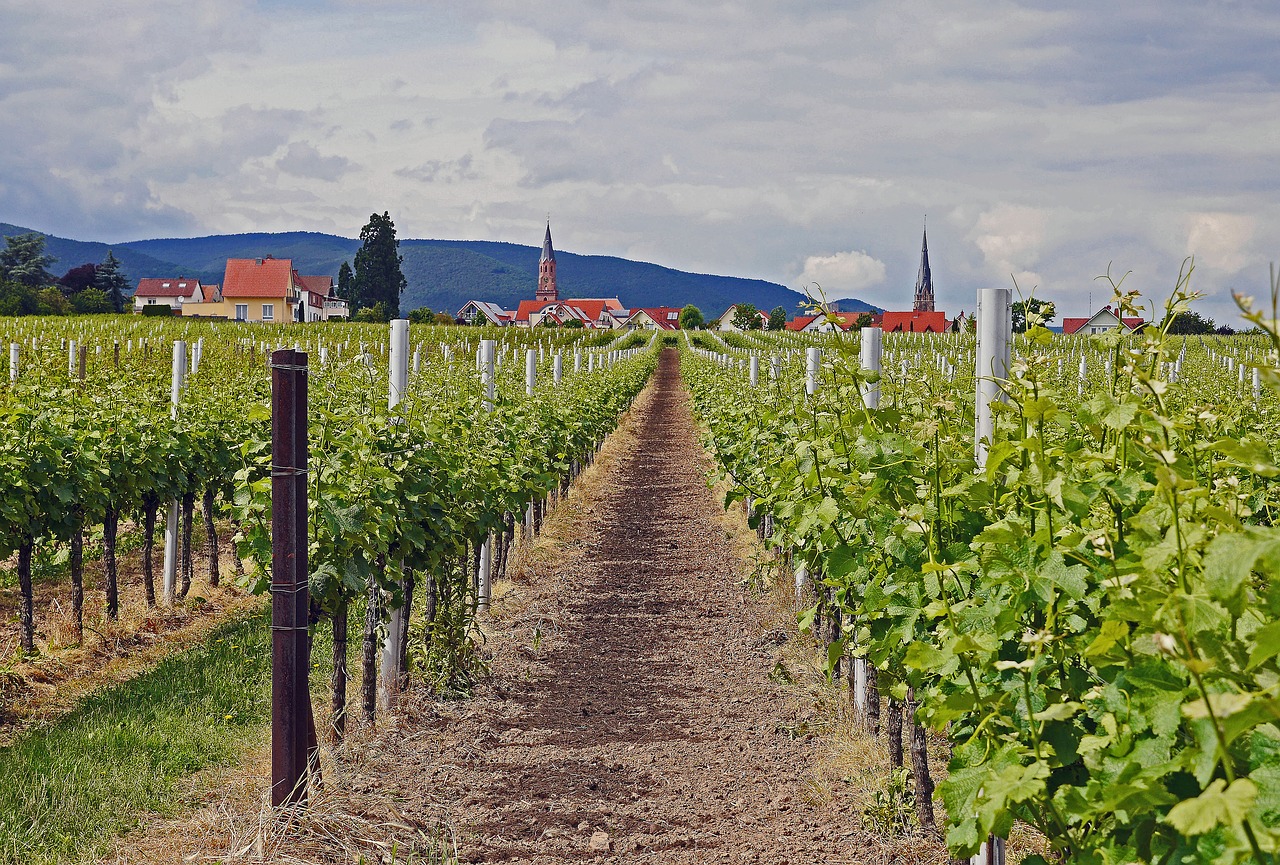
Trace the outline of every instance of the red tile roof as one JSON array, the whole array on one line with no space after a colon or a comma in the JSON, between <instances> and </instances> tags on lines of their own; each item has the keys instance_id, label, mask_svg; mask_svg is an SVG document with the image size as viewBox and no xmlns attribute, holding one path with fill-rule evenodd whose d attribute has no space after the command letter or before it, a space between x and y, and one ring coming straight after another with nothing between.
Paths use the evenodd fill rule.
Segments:
<instances>
[{"instance_id":1,"label":"red tile roof","mask_svg":"<svg viewBox=\"0 0 1280 865\"><path fill-rule=\"evenodd\" d=\"M949 329L950 324L946 319L945 313L940 311L928 312L907 311L901 312L887 312L883 313L880 325L885 332L922 332L943 333Z\"/></svg>"},{"instance_id":2,"label":"red tile roof","mask_svg":"<svg viewBox=\"0 0 1280 865\"><path fill-rule=\"evenodd\" d=\"M330 297L333 293L333 285L334 281L331 276L322 276L298 276L297 279L306 290L324 297Z\"/></svg>"},{"instance_id":3,"label":"red tile roof","mask_svg":"<svg viewBox=\"0 0 1280 865\"><path fill-rule=\"evenodd\" d=\"M672 307L658 307L654 308L640 308L631 311L633 315L638 312L643 312L663 330L672 330L679 329L679 314L682 308Z\"/></svg>"},{"instance_id":4,"label":"red tile roof","mask_svg":"<svg viewBox=\"0 0 1280 865\"><path fill-rule=\"evenodd\" d=\"M1108 305L1088 317L1063 317L1063 333L1067 335L1074 334L1104 311L1115 315L1115 311ZM1130 331L1141 329L1146 323L1144 319L1131 317L1120 319Z\"/></svg>"},{"instance_id":5,"label":"red tile roof","mask_svg":"<svg viewBox=\"0 0 1280 865\"><path fill-rule=\"evenodd\" d=\"M785 329L791 331L801 331L813 321L817 316L808 315L804 316L797 316L785 324Z\"/></svg>"},{"instance_id":6,"label":"red tile roof","mask_svg":"<svg viewBox=\"0 0 1280 865\"><path fill-rule=\"evenodd\" d=\"M200 284L198 279L177 278L140 278L134 297L178 297L191 298L194 294L196 289Z\"/></svg>"},{"instance_id":7,"label":"red tile roof","mask_svg":"<svg viewBox=\"0 0 1280 865\"><path fill-rule=\"evenodd\" d=\"M607 299L569 299L556 301L536 300L522 300L515 312L513 321L526 324L530 319L530 315L537 313L548 307L555 308L563 306L571 310L571 315L593 325L605 310L614 311L623 309L619 300L615 298Z\"/></svg>"},{"instance_id":8,"label":"red tile roof","mask_svg":"<svg viewBox=\"0 0 1280 865\"><path fill-rule=\"evenodd\" d=\"M285 298L289 296L294 285L299 281L290 259L227 259L222 294L225 298Z\"/></svg>"}]
</instances>

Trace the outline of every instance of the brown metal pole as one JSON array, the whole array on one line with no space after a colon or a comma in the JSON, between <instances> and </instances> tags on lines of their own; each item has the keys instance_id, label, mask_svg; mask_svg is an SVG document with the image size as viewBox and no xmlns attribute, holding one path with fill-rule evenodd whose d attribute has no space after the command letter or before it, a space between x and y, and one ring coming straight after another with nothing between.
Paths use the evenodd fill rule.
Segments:
<instances>
[{"instance_id":1,"label":"brown metal pole","mask_svg":"<svg viewBox=\"0 0 1280 865\"><path fill-rule=\"evenodd\" d=\"M87 355L87 346L80 346L78 350L78 366L79 378L82 382L86 377Z\"/></svg>"},{"instance_id":2,"label":"brown metal pole","mask_svg":"<svg viewBox=\"0 0 1280 865\"><path fill-rule=\"evenodd\" d=\"M272 353L272 650L272 805L306 802L307 756L310 723L308 642L309 606L306 530L307 518L307 354L287 349Z\"/></svg>"}]
</instances>

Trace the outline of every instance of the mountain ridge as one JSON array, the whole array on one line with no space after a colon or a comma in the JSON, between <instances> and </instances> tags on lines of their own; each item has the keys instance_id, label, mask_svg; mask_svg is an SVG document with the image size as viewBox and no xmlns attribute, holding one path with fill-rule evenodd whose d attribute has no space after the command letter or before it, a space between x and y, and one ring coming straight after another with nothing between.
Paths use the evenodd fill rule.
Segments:
<instances>
[{"instance_id":1,"label":"mountain ridge","mask_svg":"<svg viewBox=\"0 0 1280 865\"><path fill-rule=\"evenodd\" d=\"M196 238L155 238L112 244L63 238L1 222L0 236L32 232L45 236L47 252L57 259L51 269L59 273L87 261L100 262L110 248L132 284L145 277L184 276L221 284L226 258L272 257L293 259L299 273L336 276L343 261L352 262L361 241L320 232L300 231L210 235ZM560 297L618 297L627 308L696 305L711 319L737 303L752 303L765 311L782 305L791 317L801 312L804 294L766 280L695 273L614 256L583 254L556 250ZM454 314L469 300L491 301L510 309L535 295L540 246L480 240L400 239L401 266L408 284L401 301L402 314L422 306ZM840 300L843 309L879 311L878 307L856 299Z\"/></svg>"}]
</instances>

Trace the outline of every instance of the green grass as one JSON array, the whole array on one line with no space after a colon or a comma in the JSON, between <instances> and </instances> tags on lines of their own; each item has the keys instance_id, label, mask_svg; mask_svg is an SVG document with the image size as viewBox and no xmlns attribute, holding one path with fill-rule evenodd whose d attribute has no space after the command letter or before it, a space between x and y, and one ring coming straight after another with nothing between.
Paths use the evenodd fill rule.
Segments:
<instances>
[{"instance_id":1,"label":"green grass","mask_svg":"<svg viewBox=\"0 0 1280 865\"><path fill-rule=\"evenodd\" d=\"M0 862L44 863L77 861L90 852L107 850L112 839L135 827L147 813L174 814L190 806L177 793L180 780L206 767L231 764L246 745L258 740L270 718L270 631L266 614L256 614L221 627L202 645L173 655L148 673L88 697L78 708L53 725L26 732L9 747L0 750Z\"/></svg>"}]
</instances>

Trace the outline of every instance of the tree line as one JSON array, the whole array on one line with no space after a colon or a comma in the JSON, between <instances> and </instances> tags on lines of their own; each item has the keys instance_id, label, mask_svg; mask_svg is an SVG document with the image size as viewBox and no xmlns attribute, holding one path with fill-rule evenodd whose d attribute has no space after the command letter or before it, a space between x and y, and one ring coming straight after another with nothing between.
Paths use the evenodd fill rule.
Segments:
<instances>
[{"instance_id":1,"label":"tree line","mask_svg":"<svg viewBox=\"0 0 1280 865\"><path fill-rule=\"evenodd\" d=\"M45 236L35 233L5 237L5 248L0 251L0 316L119 313L124 311L129 284L111 249L101 263L86 263L71 268L59 278L48 270L56 259L45 251Z\"/></svg>"}]
</instances>

